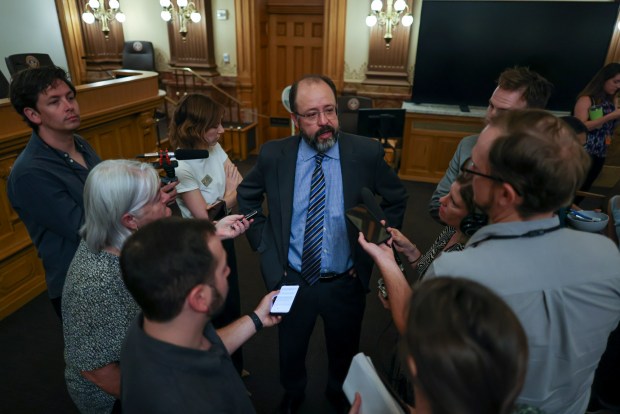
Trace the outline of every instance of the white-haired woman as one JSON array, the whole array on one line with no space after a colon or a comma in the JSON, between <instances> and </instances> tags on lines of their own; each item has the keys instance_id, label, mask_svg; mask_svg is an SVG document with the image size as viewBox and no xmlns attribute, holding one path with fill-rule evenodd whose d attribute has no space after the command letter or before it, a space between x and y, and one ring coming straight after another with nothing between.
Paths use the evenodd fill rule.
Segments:
<instances>
[{"instance_id":1,"label":"white-haired woman","mask_svg":"<svg viewBox=\"0 0 620 414\"><path fill-rule=\"evenodd\" d=\"M108 160L101 163L92 170L85 183L84 196L85 221L80 233L82 239L68 272L63 292L62 310L66 368L65 376L69 393L81 413L109 413L119 409L117 402L120 394L120 373L119 362L121 345L128 327L139 312L139 308L122 282L119 257L122 246L127 237L141 227L153 221L171 215L167 205L171 196L160 190L160 179L154 168L148 164L127 160ZM222 238L233 237L244 232L248 225L247 221L239 221L243 216L231 216L218 223L218 233Z\"/></svg>"}]
</instances>

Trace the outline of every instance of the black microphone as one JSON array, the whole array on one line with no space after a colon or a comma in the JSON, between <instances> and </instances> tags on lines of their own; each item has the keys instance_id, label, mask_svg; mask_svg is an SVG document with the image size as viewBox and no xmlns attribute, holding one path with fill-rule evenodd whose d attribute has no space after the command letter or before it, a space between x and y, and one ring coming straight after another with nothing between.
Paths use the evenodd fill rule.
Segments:
<instances>
[{"instance_id":1,"label":"black microphone","mask_svg":"<svg viewBox=\"0 0 620 414\"><path fill-rule=\"evenodd\" d=\"M209 150L183 149L178 149L173 152L171 151L165 151L149 153L141 154L138 155L134 158L145 158L160 157L160 155L166 156L166 155L177 160L205 159L209 157Z\"/></svg>"},{"instance_id":2,"label":"black microphone","mask_svg":"<svg viewBox=\"0 0 620 414\"><path fill-rule=\"evenodd\" d=\"M368 209L373 216L379 221L384 220L386 221L386 226L388 225L387 220L385 214L377 202L374 195L371 190L364 186L361 190L361 194L363 203Z\"/></svg>"},{"instance_id":3,"label":"black microphone","mask_svg":"<svg viewBox=\"0 0 620 414\"><path fill-rule=\"evenodd\" d=\"M389 226L386 215L385 214L376 200L374 195L371 190L364 186L361 190L361 194L363 203L368 209L371 214L379 221L385 220L385 227ZM393 250L395 259L401 271L405 274L405 268L393 244L392 245L392 250Z\"/></svg>"}]
</instances>

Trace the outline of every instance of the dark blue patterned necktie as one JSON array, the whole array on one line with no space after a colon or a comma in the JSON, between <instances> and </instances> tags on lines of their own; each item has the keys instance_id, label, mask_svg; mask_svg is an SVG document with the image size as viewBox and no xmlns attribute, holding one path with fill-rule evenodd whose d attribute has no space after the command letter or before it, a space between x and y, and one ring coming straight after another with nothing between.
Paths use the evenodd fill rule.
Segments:
<instances>
[{"instance_id":1,"label":"dark blue patterned necktie","mask_svg":"<svg viewBox=\"0 0 620 414\"><path fill-rule=\"evenodd\" d=\"M315 168L312 175L309 202L304 239L301 270L302 277L311 285L317 282L320 276L321 264L321 256L324 226L324 218L326 193L325 188L325 180L322 168L322 162L325 156L322 152L315 156Z\"/></svg>"}]
</instances>

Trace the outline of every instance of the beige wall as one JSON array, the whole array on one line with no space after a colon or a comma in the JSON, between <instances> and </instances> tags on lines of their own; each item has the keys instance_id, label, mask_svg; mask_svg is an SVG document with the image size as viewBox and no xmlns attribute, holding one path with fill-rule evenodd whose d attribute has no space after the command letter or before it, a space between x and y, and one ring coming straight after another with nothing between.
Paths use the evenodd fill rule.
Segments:
<instances>
[{"instance_id":1,"label":"beige wall","mask_svg":"<svg viewBox=\"0 0 620 414\"><path fill-rule=\"evenodd\" d=\"M17 1L3 1L0 16L0 68L3 74L9 79L9 74L3 58L13 54L30 52L35 53L46 53L50 55L52 60L56 65L67 68L67 61L64 49L54 1L50 0L21 0Z\"/></svg>"}]
</instances>

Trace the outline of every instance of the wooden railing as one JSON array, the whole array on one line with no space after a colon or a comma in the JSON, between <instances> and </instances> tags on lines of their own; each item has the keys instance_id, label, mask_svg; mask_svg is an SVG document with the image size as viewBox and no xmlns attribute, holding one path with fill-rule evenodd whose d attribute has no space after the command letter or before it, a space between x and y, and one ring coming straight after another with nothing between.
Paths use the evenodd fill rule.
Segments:
<instances>
[{"instance_id":1,"label":"wooden railing","mask_svg":"<svg viewBox=\"0 0 620 414\"><path fill-rule=\"evenodd\" d=\"M250 151L256 149L256 132L257 118L260 116L254 108L245 107L235 95L235 88L231 88L224 85L220 86L211 79L203 76L190 68L174 68L167 84L166 109L170 119L181 97L191 93L201 93L209 96L225 108L222 124L226 131L221 141L222 145L232 159L245 159Z\"/></svg>"}]
</instances>

